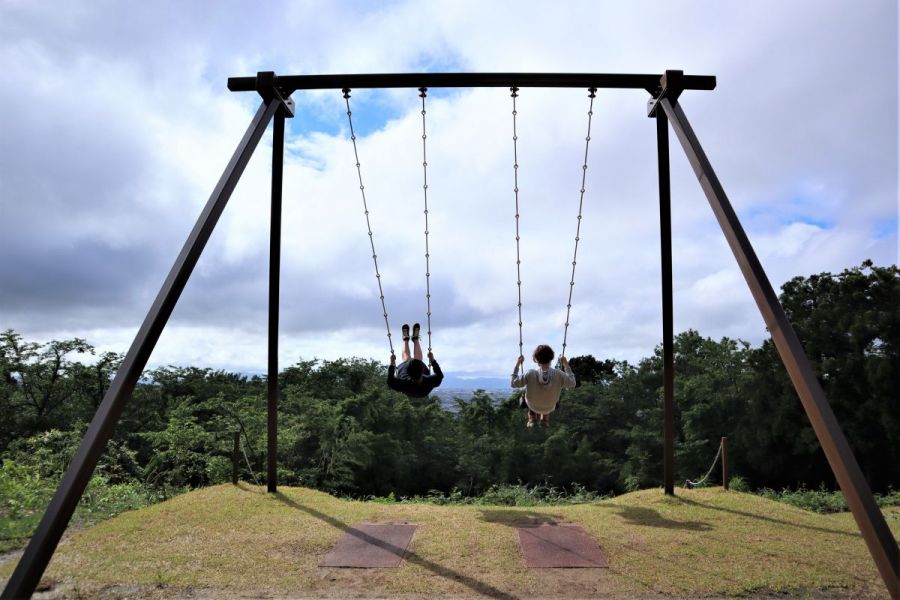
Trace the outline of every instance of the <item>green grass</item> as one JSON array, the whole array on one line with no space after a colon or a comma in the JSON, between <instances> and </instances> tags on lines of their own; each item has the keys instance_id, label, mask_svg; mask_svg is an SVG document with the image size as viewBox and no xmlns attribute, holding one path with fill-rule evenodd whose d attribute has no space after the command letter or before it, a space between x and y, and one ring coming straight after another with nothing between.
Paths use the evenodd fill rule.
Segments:
<instances>
[{"instance_id":1,"label":"green grass","mask_svg":"<svg viewBox=\"0 0 900 600\"><path fill-rule=\"evenodd\" d=\"M660 490L644 490L612 499L574 505L521 507L496 505L444 506L425 503L385 503L345 500L305 488L285 488L274 497L255 487L222 485L192 492L152 506L126 513L75 534L58 549L46 577L81 591L128 583L177 594L178 590L205 588L213 595L370 596L412 595L582 597L737 595L765 591L803 593L824 588L858 596L883 597L886 592L850 514L817 514L750 494L717 489L677 490L677 498L665 498ZM610 569L528 569L524 567L513 524L520 521L578 523L596 539L610 562ZM412 522L419 526L401 568L372 570L319 568L317 564L350 525L363 521ZM900 532L900 508L884 509L895 536ZM13 564L0 564L0 578L8 577Z\"/></svg>"}]
</instances>

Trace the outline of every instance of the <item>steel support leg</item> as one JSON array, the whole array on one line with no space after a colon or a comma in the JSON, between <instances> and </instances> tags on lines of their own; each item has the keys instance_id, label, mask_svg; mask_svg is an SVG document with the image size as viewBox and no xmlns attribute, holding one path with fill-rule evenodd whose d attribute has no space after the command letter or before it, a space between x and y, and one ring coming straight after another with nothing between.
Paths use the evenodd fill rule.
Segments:
<instances>
[{"instance_id":1,"label":"steel support leg","mask_svg":"<svg viewBox=\"0 0 900 600\"><path fill-rule=\"evenodd\" d=\"M273 148L271 194L271 208L269 296L268 348L267 399L267 489L269 493L277 492L278 408L278 342L281 236L282 189L285 116L283 110L279 110L275 116L273 128Z\"/></svg>"},{"instance_id":2,"label":"steel support leg","mask_svg":"<svg viewBox=\"0 0 900 600\"><path fill-rule=\"evenodd\" d=\"M666 495L674 496L674 384L673 309L672 260L671 221L668 121L663 111L656 111L659 193L661 246L662 305L663 337L663 360L664 448L664 487Z\"/></svg>"},{"instance_id":3,"label":"steel support leg","mask_svg":"<svg viewBox=\"0 0 900 600\"><path fill-rule=\"evenodd\" d=\"M679 104L663 97L659 102L671 123L741 269L828 461L841 488L880 574L893 598L900 598L900 571L898 546L877 504L798 339L711 165Z\"/></svg>"},{"instance_id":4,"label":"steel support leg","mask_svg":"<svg viewBox=\"0 0 900 600\"><path fill-rule=\"evenodd\" d=\"M32 594L45 570L118 421L165 325L225 206L252 154L281 101L272 100L262 103L222 175L176 260L91 423L37 529L26 548L2 594L2 598L27 598Z\"/></svg>"}]
</instances>

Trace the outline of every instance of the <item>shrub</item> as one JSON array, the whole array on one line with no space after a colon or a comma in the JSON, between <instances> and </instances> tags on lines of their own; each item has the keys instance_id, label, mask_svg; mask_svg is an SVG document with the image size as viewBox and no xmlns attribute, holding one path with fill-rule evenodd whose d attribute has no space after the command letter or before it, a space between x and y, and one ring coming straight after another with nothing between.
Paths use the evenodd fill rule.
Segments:
<instances>
[{"instance_id":1,"label":"shrub","mask_svg":"<svg viewBox=\"0 0 900 600\"><path fill-rule=\"evenodd\" d=\"M889 488L888 492L883 495L876 494L875 498L879 506L881 507L900 506L900 490L894 490L893 488Z\"/></svg>"},{"instance_id":2,"label":"shrub","mask_svg":"<svg viewBox=\"0 0 900 600\"><path fill-rule=\"evenodd\" d=\"M749 492L750 488L749 484L742 476L738 475L733 475L729 480L729 490L740 492Z\"/></svg>"},{"instance_id":3,"label":"shrub","mask_svg":"<svg viewBox=\"0 0 900 600\"><path fill-rule=\"evenodd\" d=\"M544 485L530 486L523 484L509 484L493 485L480 496L464 496L460 490L455 488L449 495L445 495L438 491L433 490L424 496L415 496L401 501L405 503L423 503L443 505L482 505L529 506L570 504L585 503L599 500L605 497L590 491L578 483L572 485L569 491L552 486ZM389 501L393 496L377 500L381 501Z\"/></svg>"},{"instance_id":4,"label":"shrub","mask_svg":"<svg viewBox=\"0 0 900 600\"><path fill-rule=\"evenodd\" d=\"M817 490L809 490L803 487L796 490L784 489L780 492L765 488L759 492L763 497L782 502L807 510L819 513L830 513L843 512L849 510L842 492L826 490L824 484Z\"/></svg>"},{"instance_id":5,"label":"shrub","mask_svg":"<svg viewBox=\"0 0 900 600\"><path fill-rule=\"evenodd\" d=\"M32 535L55 491L58 478L47 479L41 476L39 465L20 465L6 458L0 467L0 551L19 547ZM96 475L90 480L73 517L73 523L90 524L113 516L124 511L143 507L156 500L157 496L150 493L140 482L134 482L112 484L106 476Z\"/></svg>"}]
</instances>

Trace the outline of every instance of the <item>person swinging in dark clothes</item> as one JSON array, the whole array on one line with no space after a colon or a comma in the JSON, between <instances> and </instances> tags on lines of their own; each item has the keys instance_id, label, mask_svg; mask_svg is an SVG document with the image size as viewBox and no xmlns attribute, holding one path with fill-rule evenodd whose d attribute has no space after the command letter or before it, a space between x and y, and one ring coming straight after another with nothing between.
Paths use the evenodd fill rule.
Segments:
<instances>
[{"instance_id":1,"label":"person swinging in dark clothes","mask_svg":"<svg viewBox=\"0 0 900 600\"><path fill-rule=\"evenodd\" d=\"M402 362L396 366L396 357L391 355L387 378L387 385L392 389L403 393L412 398L426 398L432 390L440 385L443 379L443 374L431 351L427 354L433 375L422 359L422 351L419 341L420 326L417 322L413 327L411 337L408 323L402 326L403 341ZM411 359L409 343L411 338L413 342L413 354Z\"/></svg>"}]
</instances>

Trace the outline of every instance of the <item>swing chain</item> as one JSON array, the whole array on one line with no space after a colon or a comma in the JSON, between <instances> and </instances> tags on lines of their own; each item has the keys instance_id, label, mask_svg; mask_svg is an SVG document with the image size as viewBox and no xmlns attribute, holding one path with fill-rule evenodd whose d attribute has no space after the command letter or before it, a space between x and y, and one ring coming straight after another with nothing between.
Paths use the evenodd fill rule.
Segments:
<instances>
[{"instance_id":1,"label":"swing chain","mask_svg":"<svg viewBox=\"0 0 900 600\"><path fill-rule=\"evenodd\" d=\"M522 313L521 274L520 235L519 223L520 219L518 175L517 138L518 140L516 119L517 115L516 100L518 96L519 87L510 87L513 107L512 109L513 131L514 167L515 218L516 233L515 237L516 243L516 263L517 267L518 315L519 343L519 356L523 356L523 339L522 328L523 324Z\"/></svg>"},{"instance_id":2,"label":"swing chain","mask_svg":"<svg viewBox=\"0 0 900 600\"><path fill-rule=\"evenodd\" d=\"M419 90L422 101L422 107L421 114L422 118L423 184L425 228L426 290L427 316L428 353L432 351L431 309L430 276L429 226L428 217L429 213L428 204L428 193L426 139L427 141L426 126L426 115L425 100L427 93L427 87L420 87Z\"/></svg>"},{"instance_id":3,"label":"swing chain","mask_svg":"<svg viewBox=\"0 0 900 600\"><path fill-rule=\"evenodd\" d=\"M355 165L358 173L359 187L361 194L368 231L376 277L378 283L379 293L379 297L382 305L383 313L391 355L395 356L388 319L388 315L386 307L382 285L374 243L373 234L369 217L369 212L361 172L361 166L358 154L355 134L352 119L352 112L350 108L350 88L343 88L343 95L346 105L346 112L350 129L350 138L353 145L355 160Z\"/></svg>"},{"instance_id":4,"label":"swing chain","mask_svg":"<svg viewBox=\"0 0 900 600\"><path fill-rule=\"evenodd\" d=\"M596 96L596 88L592 87L589 90L590 105L588 113L588 122L583 166L582 167L582 179L580 193L576 232L569 291L567 304L567 308L562 346L561 357L565 357L567 342L567 334L570 321L570 316L575 279L575 271L577 260L578 245L580 240L580 230L582 219L582 212L587 170L588 166L588 155L589 145L591 138L591 124L592 120L594 99Z\"/></svg>"}]
</instances>

